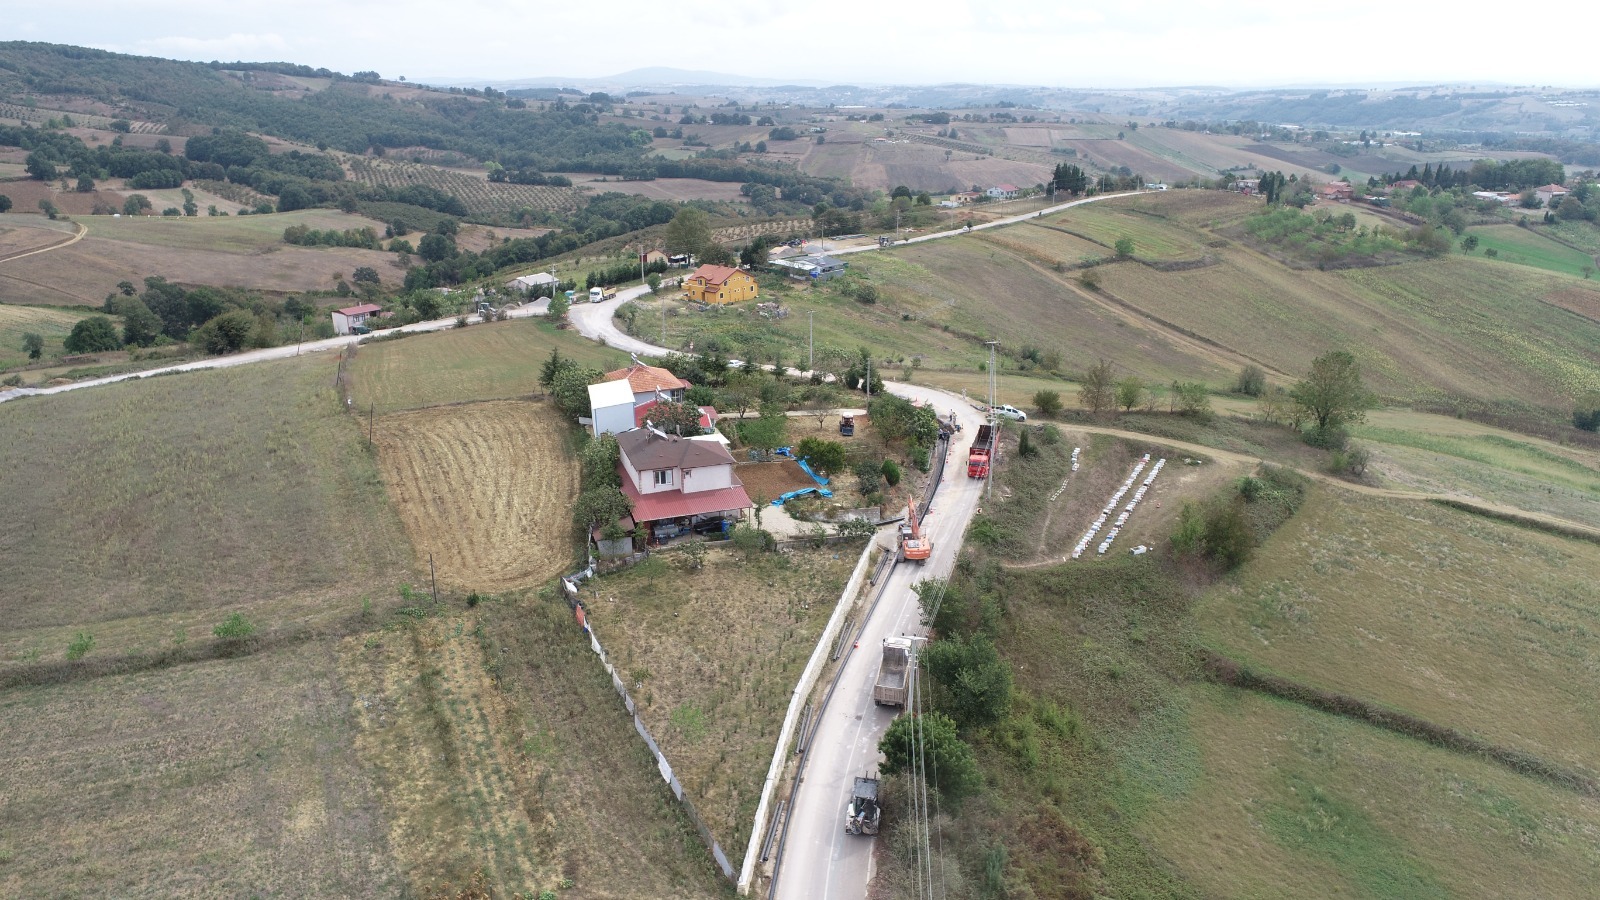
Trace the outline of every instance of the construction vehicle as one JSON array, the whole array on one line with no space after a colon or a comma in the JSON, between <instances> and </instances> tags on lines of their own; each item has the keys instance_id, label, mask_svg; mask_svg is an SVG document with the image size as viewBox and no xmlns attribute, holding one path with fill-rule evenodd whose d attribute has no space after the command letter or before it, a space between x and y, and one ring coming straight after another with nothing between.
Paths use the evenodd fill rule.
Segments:
<instances>
[{"instance_id":1,"label":"construction vehicle","mask_svg":"<svg viewBox=\"0 0 1600 900\"><path fill-rule=\"evenodd\" d=\"M883 653L879 671L873 692L874 705L905 707L908 695L908 680L912 647L912 641L906 638L886 638L883 643Z\"/></svg>"},{"instance_id":2,"label":"construction vehicle","mask_svg":"<svg viewBox=\"0 0 1600 900\"><path fill-rule=\"evenodd\" d=\"M843 436L853 436L855 427L854 419L854 415L841 415L839 425L839 433Z\"/></svg>"},{"instance_id":3,"label":"construction vehicle","mask_svg":"<svg viewBox=\"0 0 1600 900\"><path fill-rule=\"evenodd\" d=\"M969 451L968 470L968 477L981 479L989 476L992 460L993 448L992 444L995 436L995 426L988 423L981 425L976 434L976 438Z\"/></svg>"},{"instance_id":4,"label":"construction vehicle","mask_svg":"<svg viewBox=\"0 0 1600 900\"><path fill-rule=\"evenodd\" d=\"M615 288L592 287L589 292L589 299L591 303L597 303L607 301L615 298L617 293Z\"/></svg>"},{"instance_id":5,"label":"construction vehicle","mask_svg":"<svg viewBox=\"0 0 1600 900\"><path fill-rule=\"evenodd\" d=\"M899 526L899 547L901 559L925 563L931 556L932 542L923 535L920 529L920 523L914 501L908 503L906 520Z\"/></svg>"},{"instance_id":6,"label":"construction vehicle","mask_svg":"<svg viewBox=\"0 0 1600 900\"><path fill-rule=\"evenodd\" d=\"M851 801L847 807L845 823L845 833L856 835L877 835L882 811L878 801L879 779L871 777L855 777Z\"/></svg>"}]
</instances>

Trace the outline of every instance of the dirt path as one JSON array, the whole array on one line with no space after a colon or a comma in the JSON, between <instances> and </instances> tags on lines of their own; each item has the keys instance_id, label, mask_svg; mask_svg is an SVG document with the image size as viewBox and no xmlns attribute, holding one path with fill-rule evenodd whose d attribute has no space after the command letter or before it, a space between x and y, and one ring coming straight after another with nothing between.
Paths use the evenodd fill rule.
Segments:
<instances>
[{"instance_id":1,"label":"dirt path","mask_svg":"<svg viewBox=\"0 0 1600 900\"><path fill-rule=\"evenodd\" d=\"M1273 463L1296 472L1316 482L1363 495L1388 499L1420 501L1448 501L1468 509L1499 517L1508 517L1537 522L1589 536L1600 542L1600 528L1559 517L1484 500L1470 494L1432 492L1380 487L1352 482L1321 472ZM1132 431L1094 426L1073 425L1068 429L1144 442L1151 442L1197 455L1253 466L1267 463L1262 457L1234 452ZM1050 564L1052 560L1015 564L1009 567L1022 568Z\"/></svg>"},{"instance_id":2,"label":"dirt path","mask_svg":"<svg viewBox=\"0 0 1600 900\"><path fill-rule=\"evenodd\" d=\"M44 247L22 252L0 259L0 263L8 262L25 257L58 249L77 243L87 234L87 228L80 223L73 222L76 233L64 240Z\"/></svg>"}]
</instances>

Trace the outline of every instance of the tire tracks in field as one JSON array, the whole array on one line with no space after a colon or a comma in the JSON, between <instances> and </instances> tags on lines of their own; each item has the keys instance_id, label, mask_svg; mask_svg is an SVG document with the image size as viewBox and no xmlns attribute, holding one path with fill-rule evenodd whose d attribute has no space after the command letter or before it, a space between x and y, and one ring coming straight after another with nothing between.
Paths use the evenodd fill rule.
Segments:
<instances>
[{"instance_id":1,"label":"tire tracks in field","mask_svg":"<svg viewBox=\"0 0 1600 900\"><path fill-rule=\"evenodd\" d=\"M75 244L88 234L88 229L80 223L73 222L75 233L63 241L57 243L11 255L0 259L0 264L61 248ZM24 225L23 227L33 227Z\"/></svg>"}]
</instances>

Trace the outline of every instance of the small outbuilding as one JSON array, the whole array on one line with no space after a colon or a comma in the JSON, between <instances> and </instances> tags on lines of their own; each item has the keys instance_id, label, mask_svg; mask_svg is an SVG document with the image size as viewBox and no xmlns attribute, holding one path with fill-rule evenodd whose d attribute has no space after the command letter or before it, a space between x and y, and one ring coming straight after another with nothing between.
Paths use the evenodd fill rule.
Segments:
<instances>
[{"instance_id":1,"label":"small outbuilding","mask_svg":"<svg viewBox=\"0 0 1600 900\"><path fill-rule=\"evenodd\" d=\"M365 334L369 329L367 323L369 319L381 311L381 307L375 304L362 304L360 305L337 310L331 313L333 327L337 335Z\"/></svg>"}]
</instances>

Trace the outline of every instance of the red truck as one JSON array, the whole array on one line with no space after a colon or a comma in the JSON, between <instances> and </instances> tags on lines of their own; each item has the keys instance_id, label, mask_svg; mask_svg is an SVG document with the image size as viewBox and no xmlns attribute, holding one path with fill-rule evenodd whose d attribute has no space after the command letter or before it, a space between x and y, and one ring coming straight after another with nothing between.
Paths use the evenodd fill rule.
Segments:
<instances>
[{"instance_id":1,"label":"red truck","mask_svg":"<svg viewBox=\"0 0 1600 900\"><path fill-rule=\"evenodd\" d=\"M985 478L989 475L993 450L992 446L995 428L992 424L984 423L977 431L976 438L969 451L968 476L974 478Z\"/></svg>"}]
</instances>

